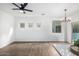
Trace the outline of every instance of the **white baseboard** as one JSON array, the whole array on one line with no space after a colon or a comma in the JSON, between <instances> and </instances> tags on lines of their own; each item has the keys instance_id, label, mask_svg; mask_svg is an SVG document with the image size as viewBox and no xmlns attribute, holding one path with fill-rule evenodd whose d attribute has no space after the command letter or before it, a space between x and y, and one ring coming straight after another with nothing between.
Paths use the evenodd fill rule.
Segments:
<instances>
[{"instance_id":1,"label":"white baseboard","mask_svg":"<svg viewBox=\"0 0 79 59\"><path fill-rule=\"evenodd\" d=\"M10 41L6 42L2 44L0 44L0 48L2 48L12 43L14 41Z\"/></svg>"}]
</instances>

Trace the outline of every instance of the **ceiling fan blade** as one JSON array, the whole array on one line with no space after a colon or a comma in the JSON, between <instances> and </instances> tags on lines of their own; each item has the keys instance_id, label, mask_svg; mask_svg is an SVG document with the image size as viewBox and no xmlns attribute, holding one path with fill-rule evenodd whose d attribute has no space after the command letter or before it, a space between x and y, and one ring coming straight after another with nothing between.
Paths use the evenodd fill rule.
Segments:
<instances>
[{"instance_id":1,"label":"ceiling fan blade","mask_svg":"<svg viewBox=\"0 0 79 59\"><path fill-rule=\"evenodd\" d=\"M26 11L33 12L33 10L25 9L24 10Z\"/></svg>"},{"instance_id":2,"label":"ceiling fan blade","mask_svg":"<svg viewBox=\"0 0 79 59\"><path fill-rule=\"evenodd\" d=\"M28 4L29 3L24 3L24 9Z\"/></svg>"},{"instance_id":3,"label":"ceiling fan blade","mask_svg":"<svg viewBox=\"0 0 79 59\"><path fill-rule=\"evenodd\" d=\"M20 8L17 4L13 3L12 4L14 5L19 8Z\"/></svg>"},{"instance_id":4,"label":"ceiling fan blade","mask_svg":"<svg viewBox=\"0 0 79 59\"><path fill-rule=\"evenodd\" d=\"M19 10L21 9L15 8L11 9L14 10Z\"/></svg>"},{"instance_id":5,"label":"ceiling fan blade","mask_svg":"<svg viewBox=\"0 0 79 59\"><path fill-rule=\"evenodd\" d=\"M21 5L21 8L19 9L24 9L28 3L19 4Z\"/></svg>"}]
</instances>

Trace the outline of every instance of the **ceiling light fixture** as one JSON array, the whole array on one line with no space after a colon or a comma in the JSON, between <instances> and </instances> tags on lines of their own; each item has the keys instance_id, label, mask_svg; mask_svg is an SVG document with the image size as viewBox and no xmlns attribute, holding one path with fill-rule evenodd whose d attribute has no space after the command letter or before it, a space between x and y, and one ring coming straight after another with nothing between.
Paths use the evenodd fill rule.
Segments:
<instances>
[{"instance_id":1,"label":"ceiling light fixture","mask_svg":"<svg viewBox=\"0 0 79 59\"><path fill-rule=\"evenodd\" d=\"M67 36L68 32L67 34L68 30L67 27L68 29L68 24L71 20L71 19L67 17L67 9L64 9L65 13L64 22L64 26L65 30L64 28L65 33L64 31L65 39L65 41L68 42L67 39L68 39Z\"/></svg>"},{"instance_id":2,"label":"ceiling light fixture","mask_svg":"<svg viewBox=\"0 0 79 59\"><path fill-rule=\"evenodd\" d=\"M20 13L24 13L25 15L26 12L22 10L20 10Z\"/></svg>"},{"instance_id":3,"label":"ceiling light fixture","mask_svg":"<svg viewBox=\"0 0 79 59\"><path fill-rule=\"evenodd\" d=\"M67 14L66 16L67 9L64 9L65 13L65 21L67 21Z\"/></svg>"},{"instance_id":4,"label":"ceiling light fixture","mask_svg":"<svg viewBox=\"0 0 79 59\"><path fill-rule=\"evenodd\" d=\"M23 13L23 11L21 9L19 12Z\"/></svg>"},{"instance_id":5,"label":"ceiling light fixture","mask_svg":"<svg viewBox=\"0 0 79 59\"><path fill-rule=\"evenodd\" d=\"M67 9L64 9L65 13L65 17L64 21L66 22L71 21L71 18L67 17Z\"/></svg>"}]
</instances>

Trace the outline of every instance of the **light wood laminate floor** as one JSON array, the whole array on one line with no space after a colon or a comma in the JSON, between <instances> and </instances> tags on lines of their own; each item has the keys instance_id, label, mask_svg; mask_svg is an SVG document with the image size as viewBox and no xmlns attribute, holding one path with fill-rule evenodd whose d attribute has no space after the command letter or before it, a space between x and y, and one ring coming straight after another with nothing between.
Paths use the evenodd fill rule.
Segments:
<instances>
[{"instance_id":1,"label":"light wood laminate floor","mask_svg":"<svg viewBox=\"0 0 79 59\"><path fill-rule=\"evenodd\" d=\"M59 55L53 46L53 44L51 43L23 43L19 42L21 43L13 43L1 49L0 50L0 56L59 56Z\"/></svg>"}]
</instances>

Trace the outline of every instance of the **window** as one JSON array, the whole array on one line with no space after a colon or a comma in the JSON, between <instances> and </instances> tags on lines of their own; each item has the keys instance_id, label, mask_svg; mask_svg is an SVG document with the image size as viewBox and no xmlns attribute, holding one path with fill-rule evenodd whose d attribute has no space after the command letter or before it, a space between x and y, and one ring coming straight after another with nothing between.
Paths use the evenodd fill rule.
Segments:
<instances>
[{"instance_id":1,"label":"window","mask_svg":"<svg viewBox=\"0 0 79 59\"><path fill-rule=\"evenodd\" d=\"M56 33L61 33L61 26L59 25L57 26L56 27Z\"/></svg>"},{"instance_id":2,"label":"window","mask_svg":"<svg viewBox=\"0 0 79 59\"><path fill-rule=\"evenodd\" d=\"M53 21L52 28L52 32L57 33L61 33L61 22L59 21Z\"/></svg>"},{"instance_id":3,"label":"window","mask_svg":"<svg viewBox=\"0 0 79 59\"><path fill-rule=\"evenodd\" d=\"M79 23L76 22L76 23L72 25L73 31L73 33L79 33Z\"/></svg>"}]
</instances>

